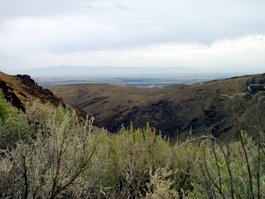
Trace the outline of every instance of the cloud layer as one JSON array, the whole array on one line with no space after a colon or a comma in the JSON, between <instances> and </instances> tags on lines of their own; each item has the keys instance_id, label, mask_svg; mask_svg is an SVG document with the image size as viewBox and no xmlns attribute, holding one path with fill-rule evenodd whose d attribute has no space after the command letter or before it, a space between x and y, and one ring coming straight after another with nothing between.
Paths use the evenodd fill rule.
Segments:
<instances>
[{"instance_id":1,"label":"cloud layer","mask_svg":"<svg viewBox=\"0 0 265 199\"><path fill-rule=\"evenodd\" d=\"M265 54L265 11L265 1L261 0L203 0L199 1L195 0L102 0L48 0L44 1L34 0L9 0L0 2L0 64L2 70L66 65L87 66L154 66L163 67L168 66L172 67L176 66L200 68L219 71L232 69L237 70L241 69L261 71L265 64L265 58L261 55Z\"/></svg>"}]
</instances>

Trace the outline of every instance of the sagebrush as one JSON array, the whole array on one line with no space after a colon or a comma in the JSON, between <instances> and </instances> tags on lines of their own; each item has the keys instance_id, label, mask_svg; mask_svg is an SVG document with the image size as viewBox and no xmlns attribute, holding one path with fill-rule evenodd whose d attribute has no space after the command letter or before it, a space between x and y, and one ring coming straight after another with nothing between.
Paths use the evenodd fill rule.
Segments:
<instances>
[{"instance_id":1,"label":"sagebrush","mask_svg":"<svg viewBox=\"0 0 265 199\"><path fill-rule=\"evenodd\" d=\"M1 140L0 145L1 149L0 170L0 198L149 198L255 198L265 198L265 150L263 137L254 140L241 131L240 140L228 143L222 143L212 136L207 136L179 141L175 144L159 134L148 125L145 129L122 128L118 134L111 134L104 130L94 127L90 121L80 122L72 109L61 107L55 108L50 105L43 105L38 103L28 106L26 114L13 109L2 97L0 101L0 113L1 121L0 132ZM9 113L8 109L12 110L12 114Z\"/></svg>"}]
</instances>

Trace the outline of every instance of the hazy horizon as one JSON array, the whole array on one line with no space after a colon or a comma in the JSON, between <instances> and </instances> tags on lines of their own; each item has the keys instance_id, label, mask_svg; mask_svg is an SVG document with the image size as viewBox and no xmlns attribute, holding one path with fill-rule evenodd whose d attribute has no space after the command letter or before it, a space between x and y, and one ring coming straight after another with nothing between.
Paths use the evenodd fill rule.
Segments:
<instances>
[{"instance_id":1,"label":"hazy horizon","mask_svg":"<svg viewBox=\"0 0 265 199\"><path fill-rule=\"evenodd\" d=\"M189 0L185 1L177 0L136 0L132 1L126 0L48 0L44 1L28 0L11 0L0 2L0 71L15 73L20 71L43 70L42 68L57 68L69 66L76 67L81 66L98 67L99 72L104 67L122 67L129 71L131 67L139 67L151 70L153 68L180 68L185 71L209 73L230 73L251 74L264 72L265 64L265 11L265 1L261 0L222 0ZM45 75L54 75L47 70Z\"/></svg>"},{"instance_id":2,"label":"hazy horizon","mask_svg":"<svg viewBox=\"0 0 265 199\"><path fill-rule=\"evenodd\" d=\"M55 78L72 80L71 79L80 79L98 78L96 79L103 78L101 79L108 78L157 78L155 79L164 78L178 78L206 77L210 79L219 78L224 78L236 76L249 75L263 73L263 71L255 71L251 72L243 71L235 71L231 70L222 72L223 71L197 70L193 68L173 67L110 67L107 66L103 67L85 67L63 66L57 67L47 67L31 69L6 70L1 71L12 75L25 74L29 75L34 78L45 79L51 79Z\"/></svg>"}]
</instances>

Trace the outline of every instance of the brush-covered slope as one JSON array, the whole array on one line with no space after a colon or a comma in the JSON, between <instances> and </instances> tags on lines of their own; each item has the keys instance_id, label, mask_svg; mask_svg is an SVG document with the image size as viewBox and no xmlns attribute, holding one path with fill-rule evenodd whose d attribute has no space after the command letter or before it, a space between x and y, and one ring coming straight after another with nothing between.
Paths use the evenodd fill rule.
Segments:
<instances>
[{"instance_id":1,"label":"brush-covered slope","mask_svg":"<svg viewBox=\"0 0 265 199\"><path fill-rule=\"evenodd\" d=\"M14 76L10 75L0 72L0 88L2 91L5 97L12 105L21 110L25 111L28 104L33 102L37 100L44 104L48 103L57 106L60 104L64 106L65 106L64 102L53 94L50 90L46 89L43 88L37 85L34 80L29 77L31 76L25 75L18 75ZM77 107L75 108L76 112L80 118L85 118L88 114L79 108Z\"/></svg>"},{"instance_id":2,"label":"brush-covered slope","mask_svg":"<svg viewBox=\"0 0 265 199\"><path fill-rule=\"evenodd\" d=\"M264 105L265 101L265 91L264 87L265 79L265 74L261 75L237 77L223 80L218 80L200 84L188 85L176 85L167 87L162 89L156 88L139 88L120 85L94 84L74 85L70 85L55 87L51 89L56 96L63 98L65 102L79 107L84 110L93 114L98 122L109 130L113 132L117 131L122 125L128 126L132 120L135 127L141 127L145 126L147 122L158 130L171 137L187 135L190 133L198 135L209 134L226 139L233 138L238 135L239 130L245 130L252 134L262 129L262 121L265 117Z\"/></svg>"}]
</instances>

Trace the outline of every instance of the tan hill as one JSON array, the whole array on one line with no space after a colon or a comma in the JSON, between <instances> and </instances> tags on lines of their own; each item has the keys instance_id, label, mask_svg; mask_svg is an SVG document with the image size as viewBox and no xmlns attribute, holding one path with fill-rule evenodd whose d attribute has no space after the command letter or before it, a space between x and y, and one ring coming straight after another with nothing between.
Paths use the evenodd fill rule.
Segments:
<instances>
[{"instance_id":1,"label":"tan hill","mask_svg":"<svg viewBox=\"0 0 265 199\"><path fill-rule=\"evenodd\" d=\"M37 85L34 80L29 77L31 76L25 75L21 75L13 76L0 72L0 88L3 92L4 95L6 99L19 109L25 111L27 104L32 102L36 100L38 100L43 103L49 103L53 105L57 106L60 104L64 106L65 106L64 102L60 99L55 96L50 90L46 89L43 88ZM87 114L87 113L77 107L75 107L76 112L80 118L85 118Z\"/></svg>"},{"instance_id":2,"label":"tan hill","mask_svg":"<svg viewBox=\"0 0 265 199\"><path fill-rule=\"evenodd\" d=\"M120 85L96 84L70 85L55 87L51 89L57 96L63 98L65 102L77 106L86 111L94 115L98 122L109 130L113 132L117 131L122 125L129 126L131 120L135 127L144 127L147 122L158 130L171 137L187 135L190 133L198 135L209 134L226 139L234 138L239 132L239 130L245 130L252 134L258 133L262 128L262 120L265 119L265 113L264 109L265 97L264 85L265 81L265 74L261 75L237 77L223 80L219 80L198 84L181 86L177 85L170 86L162 89L156 88L139 88Z\"/></svg>"}]
</instances>

